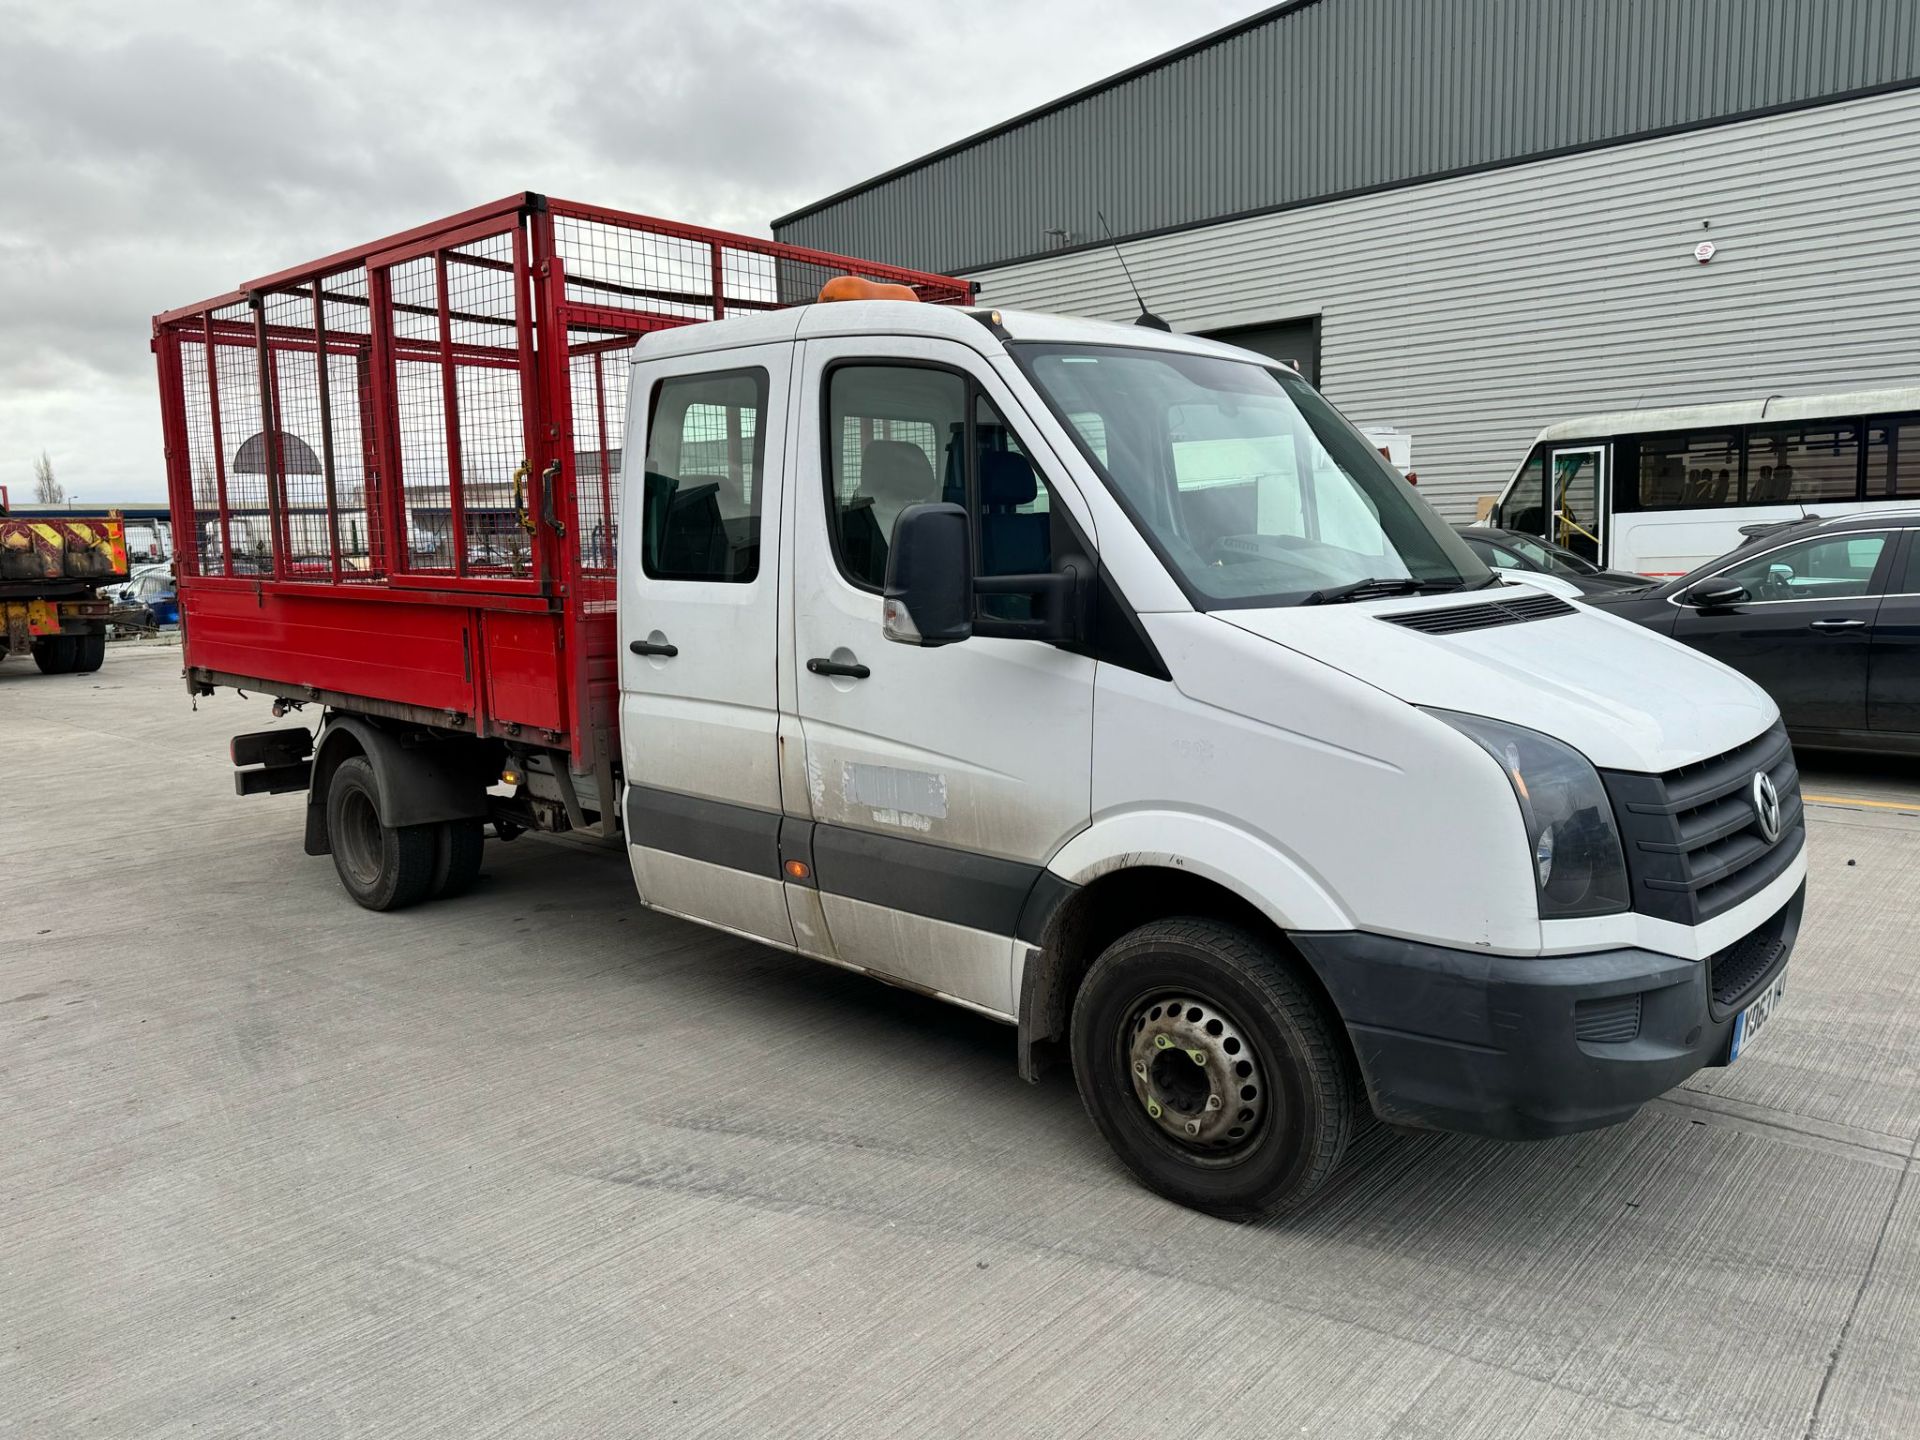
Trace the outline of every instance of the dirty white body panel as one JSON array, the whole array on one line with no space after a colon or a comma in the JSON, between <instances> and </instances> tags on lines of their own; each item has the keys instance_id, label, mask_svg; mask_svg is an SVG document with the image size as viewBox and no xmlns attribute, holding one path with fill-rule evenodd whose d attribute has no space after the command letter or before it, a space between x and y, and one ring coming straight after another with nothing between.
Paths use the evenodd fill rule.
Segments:
<instances>
[{"instance_id":1,"label":"dirty white body panel","mask_svg":"<svg viewBox=\"0 0 1920 1440\"><path fill-rule=\"evenodd\" d=\"M1581 606L1576 615L1441 638L1385 623L1383 615L1494 599L1500 592L1271 609L1197 610L1012 358L981 321L960 312L874 301L699 325L647 339L636 354L631 409L637 446L652 377L671 366L735 367L758 347L793 357L777 451L769 434L760 590L777 604L777 620L734 596L704 613L697 597L657 599L623 575L620 623L627 779L770 813L777 821L882 845L919 845L961 861L1030 866L1076 886L1140 865L1185 870L1229 888L1287 931L1364 931L1489 953L1529 956L1628 943L1695 958L1749 929L1800 882L1804 860L1768 891L1694 929L1630 915L1541 922L1525 827L1506 777L1484 750L1420 706L1484 715L1556 736L1602 767L1656 773L1727 751L1768 729L1777 712L1757 687L1696 652ZM821 421L822 378L830 364L856 358L918 361L970 375L1000 410L1055 498L1092 544L1172 678L1161 679L1041 641L980 638L934 649L888 643L881 633L881 598L842 577L829 542ZM643 897L672 909L1010 1018L1017 1010L1029 946L1009 919L994 928L955 923L774 875L712 875L636 859ZM674 690L660 668L624 655L625 643L667 626L662 617L730 664L702 696ZM1212 342L1068 319L1007 313L1003 323L1020 338L1163 348L1250 358ZM622 535L642 534L642 487L623 486ZM865 680L810 673L813 658L867 664ZM649 754L648 734L685 719L690 727ZM737 717L705 715L698 700L734 705Z\"/></svg>"}]
</instances>

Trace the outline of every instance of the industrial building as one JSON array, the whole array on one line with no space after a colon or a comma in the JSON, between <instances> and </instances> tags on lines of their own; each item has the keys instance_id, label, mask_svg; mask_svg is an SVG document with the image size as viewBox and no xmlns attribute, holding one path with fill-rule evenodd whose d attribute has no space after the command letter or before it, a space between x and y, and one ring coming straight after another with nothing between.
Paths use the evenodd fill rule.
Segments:
<instances>
[{"instance_id":1,"label":"industrial building","mask_svg":"<svg viewBox=\"0 0 1920 1440\"><path fill-rule=\"evenodd\" d=\"M1542 426L1590 412L1914 383L1920 354L1920 7L1906 0L1294 0L775 220L777 239L975 278L984 303L1129 320L1138 310L1105 231L1110 227L1150 307L1181 331L1206 332L1296 363L1355 421L1409 431L1422 492L1456 519L1501 488Z\"/></svg>"}]
</instances>

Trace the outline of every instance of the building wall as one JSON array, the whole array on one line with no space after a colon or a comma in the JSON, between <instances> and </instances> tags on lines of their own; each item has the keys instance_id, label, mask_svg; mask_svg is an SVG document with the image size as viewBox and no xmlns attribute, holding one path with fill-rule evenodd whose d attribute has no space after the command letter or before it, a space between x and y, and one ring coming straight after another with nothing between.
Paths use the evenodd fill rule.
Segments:
<instances>
[{"instance_id":1,"label":"building wall","mask_svg":"<svg viewBox=\"0 0 1920 1440\"><path fill-rule=\"evenodd\" d=\"M1901 83L1920 77L1920 7L1911 0L1299 0L773 223L778 239L940 271L1000 264L1101 238L1098 211L1121 237L1376 187Z\"/></svg>"},{"instance_id":2,"label":"building wall","mask_svg":"<svg viewBox=\"0 0 1920 1440\"><path fill-rule=\"evenodd\" d=\"M1352 420L1410 429L1422 492L1452 518L1471 518L1476 497L1498 491L1543 425L1581 413L1920 381L1920 92L1907 90L1133 241L1126 257L1150 307L1184 332L1320 316L1321 387ZM1091 250L976 272L984 303L1129 321L1136 307L1111 250ZM1707 238L1719 251L1704 267L1691 252Z\"/></svg>"}]
</instances>

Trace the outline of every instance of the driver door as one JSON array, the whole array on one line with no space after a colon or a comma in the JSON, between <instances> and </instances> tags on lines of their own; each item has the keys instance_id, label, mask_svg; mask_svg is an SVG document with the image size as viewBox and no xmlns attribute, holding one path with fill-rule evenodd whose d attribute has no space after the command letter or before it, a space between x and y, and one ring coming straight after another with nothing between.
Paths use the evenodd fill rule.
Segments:
<instances>
[{"instance_id":1,"label":"driver door","mask_svg":"<svg viewBox=\"0 0 1920 1440\"><path fill-rule=\"evenodd\" d=\"M973 351L946 340L890 337L810 340L805 347L793 504L792 674L805 750L806 795L790 797L789 813L809 817L814 880L834 959L1010 1017L1016 1009L1011 963L1019 910L1053 852L1090 821L1094 659L1044 641L980 636L934 649L887 642L883 635L881 591L894 518L908 504L951 499L971 512L978 575L1051 571L1064 547L1066 513L1092 533L1079 498L1002 383Z\"/></svg>"}]
</instances>

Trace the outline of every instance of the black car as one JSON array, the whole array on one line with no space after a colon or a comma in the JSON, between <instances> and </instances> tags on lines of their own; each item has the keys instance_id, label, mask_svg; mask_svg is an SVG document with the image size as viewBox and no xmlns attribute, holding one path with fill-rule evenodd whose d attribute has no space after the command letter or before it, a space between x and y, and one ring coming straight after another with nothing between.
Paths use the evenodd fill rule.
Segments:
<instances>
[{"instance_id":1,"label":"black car","mask_svg":"<svg viewBox=\"0 0 1920 1440\"><path fill-rule=\"evenodd\" d=\"M1879 514L1800 522L1748 540L1743 546L1679 578L1636 592L1589 598L1588 604L1648 626L1714 656L1752 678L1773 696L1795 741L1804 745L1920 755L1920 514Z\"/></svg>"},{"instance_id":2,"label":"black car","mask_svg":"<svg viewBox=\"0 0 1920 1440\"><path fill-rule=\"evenodd\" d=\"M1646 577L1628 572L1602 569L1578 554L1533 535L1506 529L1476 525L1459 525L1455 528L1473 551L1493 570L1551 574L1574 585L1586 596L1648 587L1652 582Z\"/></svg>"}]
</instances>

